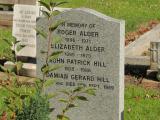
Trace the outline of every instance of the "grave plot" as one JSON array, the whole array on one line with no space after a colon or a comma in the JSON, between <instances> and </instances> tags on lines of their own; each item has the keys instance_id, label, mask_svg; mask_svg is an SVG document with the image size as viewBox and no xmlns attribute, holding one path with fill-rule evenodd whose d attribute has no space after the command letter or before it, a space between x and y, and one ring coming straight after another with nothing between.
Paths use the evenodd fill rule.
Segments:
<instances>
[{"instance_id":1,"label":"grave plot","mask_svg":"<svg viewBox=\"0 0 160 120\"><path fill-rule=\"evenodd\" d=\"M154 77L155 79L158 69L158 62L159 56L158 58L159 49L156 44L156 43L160 42L160 24L156 23L155 23L153 28L151 29L145 29L144 34L139 36L136 40L132 42L125 47L125 63L127 67L125 68L129 69L133 69L133 71L139 71L139 74L143 76L143 77L147 75L149 77ZM133 67L128 67L129 66L135 66ZM136 65L137 67L137 68L135 67ZM125 71L130 71L128 70L127 70Z\"/></svg>"},{"instance_id":2,"label":"grave plot","mask_svg":"<svg viewBox=\"0 0 160 120\"><path fill-rule=\"evenodd\" d=\"M124 120L123 111L124 107L123 100L124 95L123 91L124 87L123 83L124 75L124 68L123 70L124 62L124 21L114 19L101 14L93 10L87 9L74 9L61 14L52 21L62 18L67 21L58 27L58 28L53 34L53 36L61 36L63 43L51 44L51 50L56 51L60 50L64 50L63 54L56 59L48 61L50 65L61 64L65 67L50 73L46 76L50 79L58 78L58 82L56 82L56 86L52 86L47 92L52 92L61 88L65 88L69 89L80 85L92 87L96 88L98 94L93 98L89 98L89 103L80 104L80 108L76 111L70 111L68 114L76 120L96 120L100 119L107 120L115 119ZM31 48L23 50L24 51L20 53L23 57L27 56L34 55L34 56L30 56L35 58L35 47L38 52L37 74L41 79L41 69L44 64L44 56L40 53L44 53L47 45L46 40L44 43L42 36L37 36L41 41L35 42L35 34L33 31L25 26L35 26L35 18L35 14L29 15L31 19L34 15L34 20L30 19L23 17L18 18L20 11L15 14L18 16L15 20L16 21L14 29L18 30L15 33L16 36L21 42L23 39L25 44L32 43L28 40L33 40L33 49ZM142 37L149 33L146 33L137 40L126 47L126 64L147 66L146 70L150 64L150 60L149 55L151 55L155 63L153 64L158 64L157 54L158 56L159 52L155 52L149 53L151 51L156 51L160 48L154 42L149 52L149 49L151 40L144 37ZM35 76L36 67L29 64L25 64L23 70L20 74L26 76ZM47 26L44 18L40 18L38 22L38 27L42 27L45 32ZM159 88L159 82L153 82L152 88ZM143 80L144 87L149 88L148 80ZM30 23L29 25L27 22L21 23L16 22L18 21L23 21L24 19ZM135 82L137 86L142 82L135 79ZM21 7L22 13L26 11L22 5ZM56 112L59 111L59 106L57 102L56 107L57 107ZM130 111L135 110L127 107L129 113ZM151 35L152 37L158 35L159 31L157 34ZM141 38L142 42L137 43ZM146 91L145 93L142 97L146 96ZM31 7L26 8L31 10ZM153 28L154 32L158 29L154 29ZM37 44L37 49L34 44ZM142 38L144 39L147 41L143 41ZM21 38L22 35L25 38ZM23 16L25 14L20 14ZM29 33L34 33L33 35ZM139 69L140 72L142 69ZM136 54L133 52L137 52ZM29 59L25 60L28 61Z\"/></svg>"},{"instance_id":3,"label":"grave plot","mask_svg":"<svg viewBox=\"0 0 160 120\"><path fill-rule=\"evenodd\" d=\"M140 37L126 46L125 48L126 64L139 65L144 65L149 66L150 64L150 50L149 50L151 42L155 42L160 40L160 34L159 36L160 29L160 25L158 25L149 31L140 36Z\"/></svg>"}]
</instances>

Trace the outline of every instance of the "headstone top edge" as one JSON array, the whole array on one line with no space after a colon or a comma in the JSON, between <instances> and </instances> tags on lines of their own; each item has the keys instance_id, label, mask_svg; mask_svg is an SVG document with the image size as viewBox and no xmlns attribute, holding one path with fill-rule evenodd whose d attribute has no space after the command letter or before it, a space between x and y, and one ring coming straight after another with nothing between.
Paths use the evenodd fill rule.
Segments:
<instances>
[{"instance_id":1,"label":"headstone top edge","mask_svg":"<svg viewBox=\"0 0 160 120\"><path fill-rule=\"evenodd\" d=\"M114 22L120 24L125 24L125 20L121 20L113 18L104 14L92 9L83 7L81 8L74 8L68 9L62 12L62 14L64 14L68 12L75 11L80 11L89 13L101 18L105 19L105 20ZM37 18L44 18L45 20L45 17L44 16L40 16Z\"/></svg>"}]
</instances>

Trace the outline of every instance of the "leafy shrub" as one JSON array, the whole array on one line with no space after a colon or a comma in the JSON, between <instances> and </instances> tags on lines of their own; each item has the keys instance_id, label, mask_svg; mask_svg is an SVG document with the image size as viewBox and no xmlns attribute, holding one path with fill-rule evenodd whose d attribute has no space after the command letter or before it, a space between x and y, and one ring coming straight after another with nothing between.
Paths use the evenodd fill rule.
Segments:
<instances>
[{"instance_id":1,"label":"leafy shrub","mask_svg":"<svg viewBox=\"0 0 160 120\"><path fill-rule=\"evenodd\" d=\"M49 120L50 109L49 106L49 102L48 98L44 95L41 95L38 91L35 95L29 98L29 105L26 99L26 102L23 103L22 109L21 111L17 109L15 113L16 113L16 120Z\"/></svg>"}]
</instances>

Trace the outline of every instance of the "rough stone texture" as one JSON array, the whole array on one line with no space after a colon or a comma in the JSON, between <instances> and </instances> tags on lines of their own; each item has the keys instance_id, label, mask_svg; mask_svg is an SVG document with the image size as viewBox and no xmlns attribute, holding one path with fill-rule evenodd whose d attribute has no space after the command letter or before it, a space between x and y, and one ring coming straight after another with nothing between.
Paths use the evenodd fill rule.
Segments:
<instances>
[{"instance_id":1,"label":"rough stone texture","mask_svg":"<svg viewBox=\"0 0 160 120\"><path fill-rule=\"evenodd\" d=\"M123 119L124 101L124 40L125 28L124 21L117 20L110 17L104 15L93 10L83 8L81 9L75 9L64 12L56 17L53 21L64 20L66 24L61 24L53 34L56 39L59 35L62 39L62 43L52 44L52 51L64 51L58 58L53 61L50 61L50 65L55 65L59 64L63 66L59 69L51 73L49 77L57 80L56 85L49 88L48 92L58 91L62 89L71 89L76 86L82 84L87 87L91 86L96 88L96 97L89 97L89 102L80 102L77 109L73 109L66 114L73 120L119 120ZM44 59L45 55L41 53L41 50L47 50L47 41L42 38L41 36L37 36L37 77L42 78L41 68L44 63ZM60 113L63 104L61 104L55 100L51 100L51 102L57 110L51 116L53 120L55 113ZM47 27L46 18L40 18L36 26L46 31ZM80 35L81 31L89 32L93 32L91 36ZM75 64L74 60L84 61L88 61L87 65L79 63ZM69 26L70 23L78 23L82 25L78 27ZM87 47L91 47L93 50L93 47L99 48L99 51L91 51L91 49L87 50ZM66 75L68 77L64 77L64 79L56 78L55 74L62 76ZM63 34L62 30L72 30L67 34ZM68 47L64 48L64 44L71 46L72 44L72 48L70 50ZM63 45L62 49L57 47L57 45ZM76 78L75 75L79 76L83 76L83 78ZM58 59L63 61L58 64ZM96 62L100 64L96 66ZM84 78L88 76L88 80ZM88 71L83 70L87 69Z\"/></svg>"},{"instance_id":2,"label":"rough stone texture","mask_svg":"<svg viewBox=\"0 0 160 120\"><path fill-rule=\"evenodd\" d=\"M36 77L36 64L28 63L24 63L22 70L20 71L20 75L30 77Z\"/></svg>"},{"instance_id":3,"label":"rough stone texture","mask_svg":"<svg viewBox=\"0 0 160 120\"><path fill-rule=\"evenodd\" d=\"M153 41L160 41L160 25L158 25L150 31L141 36L141 37L133 42L127 46L126 45L125 52L125 56L141 56L143 52L148 50L149 47L150 49L150 42Z\"/></svg>"}]
</instances>

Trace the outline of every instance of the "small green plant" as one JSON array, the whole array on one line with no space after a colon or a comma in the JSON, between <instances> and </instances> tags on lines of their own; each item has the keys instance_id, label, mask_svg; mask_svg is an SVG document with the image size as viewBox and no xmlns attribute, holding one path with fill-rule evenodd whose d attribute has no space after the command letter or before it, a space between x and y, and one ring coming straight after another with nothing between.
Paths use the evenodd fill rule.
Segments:
<instances>
[{"instance_id":1,"label":"small green plant","mask_svg":"<svg viewBox=\"0 0 160 120\"><path fill-rule=\"evenodd\" d=\"M63 108L61 113L57 115L57 120L69 120L71 119L67 116L66 115L67 112L71 109L77 107L76 102L77 101L88 101L87 97L85 96L86 94L95 96L95 89L89 88L79 87L75 88L76 89L70 91L68 90L69 91L65 90L59 92L63 93L66 97L58 100L66 106Z\"/></svg>"},{"instance_id":2,"label":"small green plant","mask_svg":"<svg viewBox=\"0 0 160 120\"><path fill-rule=\"evenodd\" d=\"M41 29L36 29L38 34L45 39L48 45L47 46L47 51L45 51L41 50L41 54L45 55L45 60L44 64L41 69L41 71L43 75L42 79L40 79L41 83L41 90L44 91L44 84L49 81L53 81L54 80L46 77L49 73L54 71L61 67L60 65L53 65L49 64L49 61L57 58L64 52L62 51L54 51L52 52L51 48L51 44L56 42L58 41L52 41L54 37L52 33L56 30L58 26L65 22L66 21L61 21L61 20L55 23L53 20L54 16L58 15L60 12L56 10L55 12L53 8L66 3L68 2L51 2L53 1L48 2L48 3L41 0L39 2L42 6L46 8L46 10L42 10L42 12L45 17L48 21L48 26L47 31L49 32L45 32ZM73 90L64 90L60 92L66 95L67 95L67 99L62 99L58 101L64 103L65 103L65 108L62 108L62 113L60 113L56 116L57 120L69 120L71 119L67 116L66 115L67 111L71 109L72 108L76 107L75 102L75 101L79 100L83 101L87 101L87 97L85 97L86 94L91 95L95 95L95 90L91 88L78 87Z\"/></svg>"},{"instance_id":3,"label":"small green plant","mask_svg":"<svg viewBox=\"0 0 160 120\"><path fill-rule=\"evenodd\" d=\"M29 102L29 104L27 100L28 100L27 98L25 101L24 103L23 101L22 110L17 109L15 113L16 115L16 120L49 120L49 116L51 108L50 110L49 106L49 102L47 96L43 95L39 92L35 91L37 92L34 94L35 95L29 98Z\"/></svg>"},{"instance_id":4,"label":"small green plant","mask_svg":"<svg viewBox=\"0 0 160 120\"><path fill-rule=\"evenodd\" d=\"M61 23L62 25L62 21L58 21L57 23L53 23L52 20L52 19L54 16L59 14L60 12L56 10L55 12L54 7L56 7L65 3L67 2L54 2L50 1L49 3L45 2L42 0L39 1L39 2L45 9L46 7L46 10L42 10L43 15L48 19L48 23L49 23L47 32L48 31L47 33L40 29L36 29L37 33L38 34L42 36L45 40L47 40L46 42L48 43L47 47L47 51L45 51L41 50L41 53L44 54L45 54L45 62L41 69L41 70L43 74L43 78L41 80L42 85L42 89L43 89L43 85L47 79L46 80L46 75L50 72L51 72L59 68L61 66L57 66L53 65L54 66L49 65L49 61L56 58L63 52L61 51L55 52L51 52L51 46L50 48L52 41L52 40L54 36L52 34Z\"/></svg>"},{"instance_id":5,"label":"small green plant","mask_svg":"<svg viewBox=\"0 0 160 120\"><path fill-rule=\"evenodd\" d=\"M16 81L17 86L18 85L19 79L19 72L22 68L23 64L20 60L19 62L17 58L16 52L18 52L26 46L24 45L19 44L20 42L21 41L17 41L16 38L13 37L13 39L11 41L7 39L3 39L4 43L5 42L10 46L12 53L13 58L12 59L13 65L12 65L8 67L2 67L4 66L0 65L0 68L5 72L7 76L5 80L12 82L10 81L12 81L12 77L10 76L15 76L13 77ZM16 72L17 74L17 75L15 74Z\"/></svg>"},{"instance_id":6,"label":"small green plant","mask_svg":"<svg viewBox=\"0 0 160 120\"><path fill-rule=\"evenodd\" d=\"M2 40L5 42L10 46L12 53L12 65L5 67L1 65L0 64L1 71L2 69L4 73L5 71L5 75L1 78L0 79L1 83L0 86L4 88L8 93L9 91L9 96L4 97L3 101L6 107L4 110L4 112L6 111L10 113L9 118L13 118L14 120L13 116L15 116L15 109L22 109L23 100L27 97L32 93L32 90L31 89L27 89L27 86L23 85L19 80L19 71L22 69L23 63L17 59L16 53L25 47L24 45L20 45L19 42L21 41L17 41L13 36L13 38L12 40L4 39Z\"/></svg>"},{"instance_id":7,"label":"small green plant","mask_svg":"<svg viewBox=\"0 0 160 120\"><path fill-rule=\"evenodd\" d=\"M13 57L14 57L10 49L11 48L5 48L5 50L4 48L0 54L0 59L1 59L4 60L2 59L6 60L13 61Z\"/></svg>"}]
</instances>

